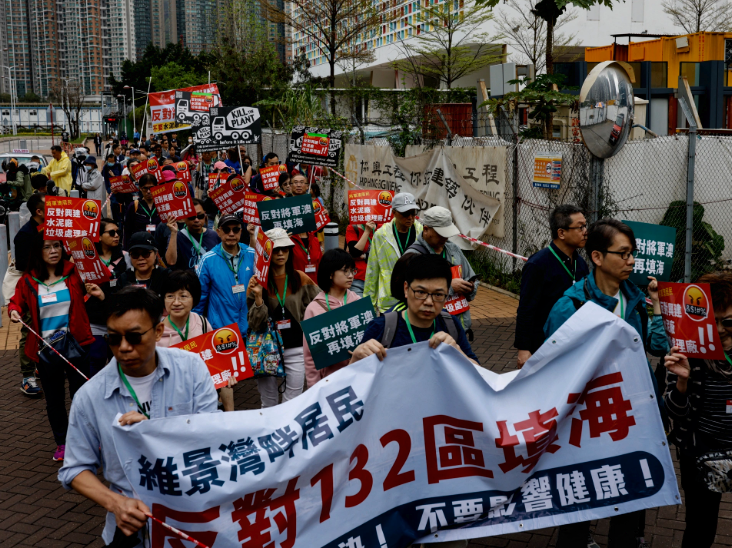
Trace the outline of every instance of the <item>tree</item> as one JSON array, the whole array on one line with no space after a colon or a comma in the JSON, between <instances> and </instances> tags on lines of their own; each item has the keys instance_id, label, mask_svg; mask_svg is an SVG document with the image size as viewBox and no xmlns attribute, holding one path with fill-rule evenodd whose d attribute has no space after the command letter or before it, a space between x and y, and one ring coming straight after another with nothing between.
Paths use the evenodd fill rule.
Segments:
<instances>
[{"instance_id":1,"label":"tree","mask_svg":"<svg viewBox=\"0 0 732 548\"><path fill-rule=\"evenodd\" d=\"M150 72L152 79L151 86L154 82L154 89L159 90L169 90L190 87L207 83L208 75L204 72L196 72L193 70L186 70L186 68L176 62L169 62L164 65L151 67Z\"/></svg>"},{"instance_id":2,"label":"tree","mask_svg":"<svg viewBox=\"0 0 732 548\"><path fill-rule=\"evenodd\" d=\"M273 0L263 0L264 16L271 22L291 27L294 33L301 33L306 39L315 51L325 55L330 68L329 81L331 88L335 87L335 66L341 58L354 55L364 49L357 41L365 36L381 22L383 18L378 9L378 4L371 0L290 0L288 8L282 7ZM331 115L336 116L335 93L331 92Z\"/></svg>"},{"instance_id":3,"label":"tree","mask_svg":"<svg viewBox=\"0 0 732 548\"><path fill-rule=\"evenodd\" d=\"M664 12L669 15L675 26L683 28L685 32L690 34L707 31L712 32L725 32L732 29L732 4L727 0L664 0L662 4Z\"/></svg>"},{"instance_id":4,"label":"tree","mask_svg":"<svg viewBox=\"0 0 732 548\"><path fill-rule=\"evenodd\" d=\"M546 67L546 21L533 13L538 0L506 0L507 9L499 10L496 20L497 27L507 40L517 51L518 61L523 64L534 64L536 74L544 72ZM565 35L557 32L560 28L578 17L577 11L571 10L558 20L554 28L553 45L554 53L561 53L565 49L575 44L575 35Z\"/></svg>"},{"instance_id":5,"label":"tree","mask_svg":"<svg viewBox=\"0 0 732 548\"><path fill-rule=\"evenodd\" d=\"M31 91L28 91L22 96L18 100L18 102L23 103L42 103L42 98L38 95Z\"/></svg>"},{"instance_id":6,"label":"tree","mask_svg":"<svg viewBox=\"0 0 732 548\"><path fill-rule=\"evenodd\" d=\"M77 79L65 79L59 78L54 81L51 90L51 94L60 102L66 118L69 122L69 129L72 139L79 138L79 121L81 110L84 104L86 97L83 86L81 81Z\"/></svg>"},{"instance_id":7,"label":"tree","mask_svg":"<svg viewBox=\"0 0 732 548\"><path fill-rule=\"evenodd\" d=\"M470 3L467 7L462 0L459 9L454 9L453 1L429 6L422 6L416 15L416 22L410 28L411 36L407 41L401 40L400 45L405 58L394 63L395 67L415 76L416 81L425 78L437 79L450 90L455 81L488 65L501 61L503 57L500 47L492 44L498 37L491 38L486 32L479 32L485 23L493 19L490 7ZM422 82L415 82L419 87Z\"/></svg>"}]
</instances>

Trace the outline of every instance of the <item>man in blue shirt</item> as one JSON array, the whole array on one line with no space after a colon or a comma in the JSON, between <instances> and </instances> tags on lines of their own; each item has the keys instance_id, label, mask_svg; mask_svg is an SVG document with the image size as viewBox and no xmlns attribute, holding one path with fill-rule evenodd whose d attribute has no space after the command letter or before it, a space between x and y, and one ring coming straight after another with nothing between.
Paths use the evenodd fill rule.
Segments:
<instances>
[{"instance_id":1,"label":"man in blue shirt","mask_svg":"<svg viewBox=\"0 0 732 548\"><path fill-rule=\"evenodd\" d=\"M578 249L584 248L587 238L587 222L583 213L577 206L567 204L558 207L551 212L549 221L552 239L550 245L531 256L523 268L519 306L517 312L515 339L514 345L518 350L517 366L521 368L531 355L536 352L545 340L543 328L553 306L570 286L588 275L589 271L587 264L578 253Z\"/></svg>"},{"instance_id":2,"label":"man in blue shirt","mask_svg":"<svg viewBox=\"0 0 732 548\"><path fill-rule=\"evenodd\" d=\"M206 365L197 354L175 349L156 347L165 329L161 320L164 307L161 298L145 288L126 287L113 296L107 323L109 345L114 355L109 364L80 388L74 397L69 420L64 465L59 472L59 480L66 489L72 489L108 510L103 536L106 545L123 536L137 535L147 521L145 514L151 511L141 500L133 498L133 488L125 476L122 464L117 455L112 434L112 423L118 413L124 413L119 421L121 425L131 425L145 420L191 414L216 412L218 397ZM102 464L109 489L98 479L96 472ZM138 535L138 543L131 546L144 546Z\"/></svg>"},{"instance_id":3,"label":"man in blue shirt","mask_svg":"<svg viewBox=\"0 0 732 548\"><path fill-rule=\"evenodd\" d=\"M165 260L172 270L196 269L203 256L221 242L216 232L207 228L206 214L200 199L192 198L195 210L195 215L184 220L186 227L179 232L176 219L169 218L167 224L170 231L170 235L165 256Z\"/></svg>"},{"instance_id":4,"label":"man in blue shirt","mask_svg":"<svg viewBox=\"0 0 732 548\"><path fill-rule=\"evenodd\" d=\"M216 329L230 324L237 323L242 334L246 333L248 325L248 310L246 298L246 289L254 272L255 249L239 242L243 228L241 221L237 215L229 214L220 218L218 232L222 242L204 255L196 271L201 284L201 298L199 304L194 308L194 312L205 315L212 326Z\"/></svg>"}]
</instances>

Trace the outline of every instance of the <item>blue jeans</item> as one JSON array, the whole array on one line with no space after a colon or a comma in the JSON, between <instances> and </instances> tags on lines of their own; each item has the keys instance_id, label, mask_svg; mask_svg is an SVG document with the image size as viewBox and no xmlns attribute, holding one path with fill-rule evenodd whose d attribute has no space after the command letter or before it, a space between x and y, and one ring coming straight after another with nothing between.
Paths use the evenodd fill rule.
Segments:
<instances>
[{"instance_id":1,"label":"blue jeans","mask_svg":"<svg viewBox=\"0 0 732 548\"><path fill-rule=\"evenodd\" d=\"M364 288L365 286L365 282L364 280L360 280L354 279L351 286L350 290L356 293L359 297L363 297Z\"/></svg>"}]
</instances>

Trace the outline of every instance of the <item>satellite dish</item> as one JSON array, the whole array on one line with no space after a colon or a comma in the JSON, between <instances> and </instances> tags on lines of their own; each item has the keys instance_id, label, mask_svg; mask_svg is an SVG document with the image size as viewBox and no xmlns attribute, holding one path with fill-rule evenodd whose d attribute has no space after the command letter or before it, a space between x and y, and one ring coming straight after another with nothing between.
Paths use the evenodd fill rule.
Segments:
<instances>
[{"instance_id":1,"label":"satellite dish","mask_svg":"<svg viewBox=\"0 0 732 548\"><path fill-rule=\"evenodd\" d=\"M579 114L580 128L584 142L592 154L600 158L608 158L618 153L627 140L633 123L634 113L634 98L632 84L635 80L632 67L624 63L613 61L599 63L590 73L583 84L580 94L580 109Z\"/></svg>"}]
</instances>

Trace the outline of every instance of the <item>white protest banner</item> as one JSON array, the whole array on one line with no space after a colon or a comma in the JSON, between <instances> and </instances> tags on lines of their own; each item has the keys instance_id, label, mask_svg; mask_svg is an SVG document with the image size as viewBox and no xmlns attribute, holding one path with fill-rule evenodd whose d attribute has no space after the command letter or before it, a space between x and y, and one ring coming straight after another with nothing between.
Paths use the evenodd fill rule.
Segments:
<instances>
[{"instance_id":1,"label":"white protest banner","mask_svg":"<svg viewBox=\"0 0 732 548\"><path fill-rule=\"evenodd\" d=\"M115 446L129 482L153 515L213 548L247 545L298 548L353 546L403 548L415 541L424 542L491 536L613 516L646 508L680 504L677 483L640 337L627 323L589 302L550 338L521 370L499 375L473 365L452 346L442 345L433 350L425 343L390 349L383 363L373 356L337 371L296 398L273 408L154 419L126 427L114 426ZM152 527L152 546L163 546L172 533Z\"/></svg>"},{"instance_id":2,"label":"white protest banner","mask_svg":"<svg viewBox=\"0 0 732 548\"><path fill-rule=\"evenodd\" d=\"M395 157L390 147L381 147L366 145L346 145L346 176L361 187L367 189L372 188L413 193L421 211L434 206L443 206L451 211L454 223L463 234L479 239L486 233L500 206L500 202L494 198L482 194L464 181L442 148L432 150L414 157L404 158Z\"/></svg>"},{"instance_id":3,"label":"white protest banner","mask_svg":"<svg viewBox=\"0 0 732 548\"><path fill-rule=\"evenodd\" d=\"M504 208L506 184L506 146L489 146L471 147L450 146L442 148L445 153L465 182L483 194L494 198L500 202L501 206L495 215L486 234L500 238L505 237ZM416 156L423 153L424 146L419 145L407 145L405 152L406 157Z\"/></svg>"},{"instance_id":4,"label":"white protest banner","mask_svg":"<svg viewBox=\"0 0 732 548\"><path fill-rule=\"evenodd\" d=\"M217 84L205 84L176 90L171 90L160 92L156 92L148 94L152 125L152 131L156 134L165 133L190 129L190 124L177 121L176 116L176 91L196 93L212 94L216 98L220 97ZM214 103L215 107L220 105L220 100L218 100L219 105Z\"/></svg>"}]
</instances>

